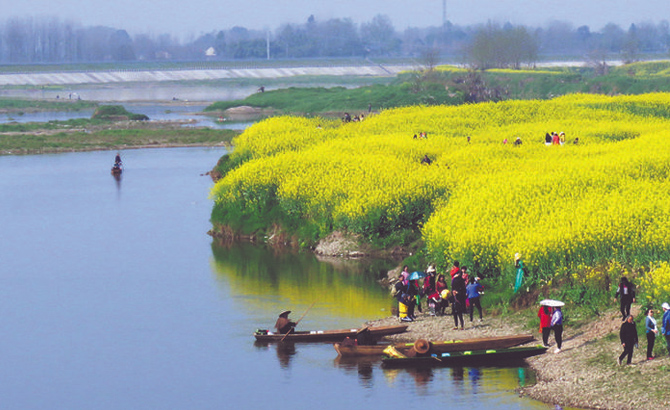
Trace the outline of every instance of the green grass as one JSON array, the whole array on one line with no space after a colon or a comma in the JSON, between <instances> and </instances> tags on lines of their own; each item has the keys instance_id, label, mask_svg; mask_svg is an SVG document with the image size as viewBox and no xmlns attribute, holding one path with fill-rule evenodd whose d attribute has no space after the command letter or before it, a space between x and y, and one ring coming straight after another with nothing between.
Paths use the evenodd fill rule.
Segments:
<instances>
[{"instance_id":1,"label":"green grass","mask_svg":"<svg viewBox=\"0 0 670 410\"><path fill-rule=\"evenodd\" d=\"M572 93L621 94L637 94L670 90L670 62L637 63L619 67L611 67L607 75L597 75L593 69L585 67L569 67L515 70L470 71L448 67L429 72L403 72L391 81L385 80L379 83L354 88L336 87L293 87L254 94L242 100L217 102L206 108L205 112L216 112L243 105L274 110L282 114L290 113L308 115L316 115L348 112L352 114L366 113L370 103L375 111L386 108L416 105L453 105L479 101L496 101L514 99L548 99Z\"/></svg>"},{"instance_id":2,"label":"green grass","mask_svg":"<svg viewBox=\"0 0 670 410\"><path fill-rule=\"evenodd\" d=\"M0 110L3 110L11 112L34 111L80 111L80 110L96 108L98 104L90 101L74 100L47 101L45 100L32 100L13 98L0 98Z\"/></svg>"},{"instance_id":3,"label":"green grass","mask_svg":"<svg viewBox=\"0 0 670 410\"><path fill-rule=\"evenodd\" d=\"M142 114L137 114L127 111L123 106L119 105L104 105L99 107L98 107L92 116L92 119L107 120L122 119L122 118L131 120L140 121L148 120L149 119L146 115Z\"/></svg>"},{"instance_id":4,"label":"green grass","mask_svg":"<svg viewBox=\"0 0 670 410\"><path fill-rule=\"evenodd\" d=\"M254 94L243 100L217 102L207 107L205 112L221 111L234 107L244 105L255 107L272 109L285 113L319 114L337 112L348 112L352 114L367 113L370 103L374 111L386 108L416 105L458 104L463 102L462 94L458 93L452 95L441 86L430 83L420 91L414 92L411 84L405 83L388 85L373 85L350 89L342 87L324 88L300 88L294 87Z\"/></svg>"},{"instance_id":5,"label":"green grass","mask_svg":"<svg viewBox=\"0 0 670 410\"><path fill-rule=\"evenodd\" d=\"M66 131L47 134L28 133L24 134L8 134L0 136L0 154L24 154L71 151L100 150L108 150L132 147L157 146L181 146L185 145L204 146L227 145L238 133L237 131L194 128L184 128L180 129L117 129L88 132L84 131Z\"/></svg>"}]
</instances>

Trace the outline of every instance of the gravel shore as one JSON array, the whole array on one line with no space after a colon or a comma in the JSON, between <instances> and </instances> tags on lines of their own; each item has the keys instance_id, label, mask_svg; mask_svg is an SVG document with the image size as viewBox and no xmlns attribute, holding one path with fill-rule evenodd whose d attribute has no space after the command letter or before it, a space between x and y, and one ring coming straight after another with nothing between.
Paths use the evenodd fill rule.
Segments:
<instances>
[{"instance_id":1,"label":"gravel shore","mask_svg":"<svg viewBox=\"0 0 670 410\"><path fill-rule=\"evenodd\" d=\"M562 351L555 354L555 342L552 335L550 348L545 354L527 359L529 366L537 373L537 384L518 389L519 394L547 403L568 407L621 410L645 409L670 409L670 390L666 388L665 383L670 372L670 359L665 351L665 339L657 337L655 352L660 356L652 361L646 361L646 338L644 334L639 335L639 349L634 350L633 364L620 366L615 362L622 349L619 342L618 332L621 325L620 313L612 310L578 329L571 328L570 321L566 322ZM542 343L537 329L530 329L523 325L528 320L520 314L513 314L502 317L485 317L482 323L469 321L469 317L465 318L465 330L452 330L454 322L452 316L432 317L424 313L418 315L417 320L409 324L408 332L388 337L394 341L410 342L420 338L431 340L445 340L497 336L525 333L534 333L538 340L532 344ZM370 322L371 325L388 325L398 323L398 318L390 317ZM634 308L634 314L639 315L639 307Z\"/></svg>"}]
</instances>

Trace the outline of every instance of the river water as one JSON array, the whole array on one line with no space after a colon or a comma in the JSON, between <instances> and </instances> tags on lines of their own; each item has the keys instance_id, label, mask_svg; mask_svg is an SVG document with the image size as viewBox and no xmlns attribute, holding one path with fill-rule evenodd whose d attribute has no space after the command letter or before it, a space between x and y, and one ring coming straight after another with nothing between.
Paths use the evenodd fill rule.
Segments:
<instances>
[{"instance_id":1,"label":"river water","mask_svg":"<svg viewBox=\"0 0 670 410\"><path fill-rule=\"evenodd\" d=\"M183 127L207 127L215 129L227 129L244 130L254 122L242 121L219 121L217 117L202 115L203 110L210 104L204 102L193 104L182 104L171 102L160 103L156 102L146 103L130 102L118 103L132 113L147 115L151 121L182 121L187 122ZM95 111L91 110L69 111L52 111L9 113L0 113L0 123L26 123L33 122L66 121L72 119L90 119Z\"/></svg>"},{"instance_id":2,"label":"river water","mask_svg":"<svg viewBox=\"0 0 670 410\"><path fill-rule=\"evenodd\" d=\"M554 409L548 405L517 397L513 389L534 379L526 368L443 368L426 371L383 370L378 361L340 361L330 344L256 345L251 334L256 328L271 328L280 310L291 309L296 320L316 301L300 324L301 329L358 328L366 320L388 316L391 303L387 292L375 280L393 264L384 260L365 263L344 261L320 262L311 254L278 253L250 245L219 246L207 234L212 203L207 196L213 182L203 174L211 168L226 150L198 148L123 150L125 172L118 182L109 174L114 152L94 152L0 157L0 225L3 229L0 250L0 310L2 314L0 393L2 409L244 409L263 405L283 409L401 408L494 409Z\"/></svg>"}]
</instances>

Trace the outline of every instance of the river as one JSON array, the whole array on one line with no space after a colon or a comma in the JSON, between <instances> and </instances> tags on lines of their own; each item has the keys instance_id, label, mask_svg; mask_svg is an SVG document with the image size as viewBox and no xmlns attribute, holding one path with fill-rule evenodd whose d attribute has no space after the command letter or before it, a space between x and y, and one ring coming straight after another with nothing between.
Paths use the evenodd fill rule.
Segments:
<instances>
[{"instance_id":1,"label":"river","mask_svg":"<svg viewBox=\"0 0 670 410\"><path fill-rule=\"evenodd\" d=\"M387 292L375 280L394 264L385 261L324 263L307 253L278 253L252 245L219 246L208 236L211 180L203 175L226 151L220 147L123 150L125 170L119 182L109 174L113 152L93 152L0 157L0 224L3 234L0 249L0 307L4 332L0 344L3 360L0 369L0 395L3 409L243 409L262 406L284 409L398 408L497 409L551 409L555 407L518 397L513 389L534 379L526 368L443 368L425 371L383 370L378 361L339 361L330 344L256 345L251 334L256 328L271 328L280 310L291 309L295 320L316 302L300 324L301 329L356 328L367 320L388 316L391 303Z\"/></svg>"},{"instance_id":2,"label":"river","mask_svg":"<svg viewBox=\"0 0 670 410\"><path fill-rule=\"evenodd\" d=\"M254 122L242 121L220 121L215 117L201 114L209 104L205 102L184 104L177 102L125 102L119 104L132 113L148 115L150 121L180 121L185 122L184 127L207 127L215 129L228 129L243 130ZM73 119L90 119L94 113L94 109L75 111L46 111L11 113L0 113L0 123L25 123L34 122L65 121Z\"/></svg>"}]
</instances>

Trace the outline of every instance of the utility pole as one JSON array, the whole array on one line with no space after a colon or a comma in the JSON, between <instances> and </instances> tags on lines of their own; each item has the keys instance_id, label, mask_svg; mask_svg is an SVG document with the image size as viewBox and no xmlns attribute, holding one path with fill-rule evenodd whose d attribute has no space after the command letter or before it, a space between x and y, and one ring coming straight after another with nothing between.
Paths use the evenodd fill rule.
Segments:
<instances>
[{"instance_id":1,"label":"utility pole","mask_svg":"<svg viewBox=\"0 0 670 410\"><path fill-rule=\"evenodd\" d=\"M266 30L266 50L267 60L270 60L270 34L269 30Z\"/></svg>"}]
</instances>

